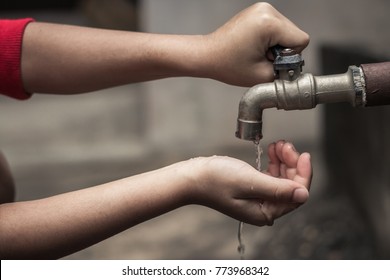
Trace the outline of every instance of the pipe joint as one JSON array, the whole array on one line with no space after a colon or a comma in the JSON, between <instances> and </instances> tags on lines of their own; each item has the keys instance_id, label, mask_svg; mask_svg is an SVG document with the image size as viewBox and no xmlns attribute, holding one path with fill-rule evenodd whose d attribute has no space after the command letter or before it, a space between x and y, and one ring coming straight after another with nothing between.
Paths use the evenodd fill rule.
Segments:
<instances>
[{"instance_id":1,"label":"pipe joint","mask_svg":"<svg viewBox=\"0 0 390 280\"><path fill-rule=\"evenodd\" d=\"M315 84L314 77L310 74L303 74L296 79L291 81L287 80L275 80L274 82L276 90L277 104L277 109L292 110L297 110L310 109L315 107Z\"/></svg>"}]
</instances>

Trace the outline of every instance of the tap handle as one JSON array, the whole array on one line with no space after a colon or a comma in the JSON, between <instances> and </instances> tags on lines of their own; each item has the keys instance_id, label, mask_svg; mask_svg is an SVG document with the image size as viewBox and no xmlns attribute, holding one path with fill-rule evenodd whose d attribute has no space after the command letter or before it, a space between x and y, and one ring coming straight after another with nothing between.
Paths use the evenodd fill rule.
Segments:
<instances>
[{"instance_id":1,"label":"tap handle","mask_svg":"<svg viewBox=\"0 0 390 280\"><path fill-rule=\"evenodd\" d=\"M290 80L294 80L299 76L302 71L302 66L304 65L304 61L301 55L291 48L287 48L280 45L277 45L273 47L272 46L271 51L274 57L274 63L273 61L275 75L276 77Z\"/></svg>"},{"instance_id":2,"label":"tap handle","mask_svg":"<svg viewBox=\"0 0 390 280\"><path fill-rule=\"evenodd\" d=\"M286 48L280 45L276 45L272 47L271 46L271 51L274 57L274 60L279 59L282 55L283 50L289 49L287 48Z\"/></svg>"}]
</instances>

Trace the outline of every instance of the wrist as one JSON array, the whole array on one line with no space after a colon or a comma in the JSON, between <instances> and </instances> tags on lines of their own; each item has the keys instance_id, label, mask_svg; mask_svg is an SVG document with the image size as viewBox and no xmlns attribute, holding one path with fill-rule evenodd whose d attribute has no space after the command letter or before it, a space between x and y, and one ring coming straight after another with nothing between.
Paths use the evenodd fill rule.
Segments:
<instances>
[{"instance_id":1,"label":"wrist","mask_svg":"<svg viewBox=\"0 0 390 280\"><path fill-rule=\"evenodd\" d=\"M220 64L226 62L227 58L219 57L221 51L217 43L218 41L217 34L211 32L210 34L198 36L194 36L195 43L192 45L193 47L190 54L192 57L192 61L190 67L191 76L199 78L205 78L210 79L219 80L218 73L219 75L221 70L218 69L223 69Z\"/></svg>"},{"instance_id":2,"label":"wrist","mask_svg":"<svg viewBox=\"0 0 390 280\"><path fill-rule=\"evenodd\" d=\"M180 194L181 200L183 205L196 204L204 204L205 194L204 195L205 185L205 177L207 176L204 167L204 157L198 157L183 161L175 164L176 168L175 174L178 174L179 178L178 182L180 182L178 191L181 195Z\"/></svg>"},{"instance_id":3,"label":"wrist","mask_svg":"<svg viewBox=\"0 0 390 280\"><path fill-rule=\"evenodd\" d=\"M158 52L156 61L160 61L163 69L166 69L168 76L177 77L177 76L186 77L210 78L208 69L210 66L209 60L210 60L211 43L207 35L165 35L167 39L160 44L160 51L163 53L158 54Z\"/></svg>"}]
</instances>

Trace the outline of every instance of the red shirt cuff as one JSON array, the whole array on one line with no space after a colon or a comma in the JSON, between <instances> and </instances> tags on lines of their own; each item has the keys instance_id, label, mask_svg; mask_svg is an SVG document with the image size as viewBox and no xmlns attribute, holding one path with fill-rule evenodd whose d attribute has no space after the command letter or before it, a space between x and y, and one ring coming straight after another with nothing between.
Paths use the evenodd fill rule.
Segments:
<instances>
[{"instance_id":1,"label":"red shirt cuff","mask_svg":"<svg viewBox=\"0 0 390 280\"><path fill-rule=\"evenodd\" d=\"M26 25L34 20L30 18L25 19L11 20L0 20L0 93L20 100L27 99L31 96L31 93L26 92L23 85L21 74L21 58L22 40Z\"/></svg>"}]
</instances>

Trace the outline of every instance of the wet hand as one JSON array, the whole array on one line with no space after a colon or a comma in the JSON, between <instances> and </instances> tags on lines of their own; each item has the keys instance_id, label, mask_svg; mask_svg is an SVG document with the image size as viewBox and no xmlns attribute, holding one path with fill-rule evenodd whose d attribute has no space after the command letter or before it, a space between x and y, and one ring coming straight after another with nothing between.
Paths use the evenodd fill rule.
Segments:
<instances>
[{"instance_id":1,"label":"wet hand","mask_svg":"<svg viewBox=\"0 0 390 280\"><path fill-rule=\"evenodd\" d=\"M291 180L305 186L307 191L303 189L295 191L296 201L299 203L289 203L273 201L265 201L263 204L263 212L277 213L276 216L281 216L295 209L302 204L298 202L305 202L305 197L307 197L307 193L310 188L312 177L312 168L310 158L310 154L306 153L300 154L297 152L292 144L285 141L279 141L276 143L269 144L268 150L269 164L266 173L276 178ZM273 224L273 219L269 219L269 224Z\"/></svg>"},{"instance_id":2,"label":"wet hand","mask_svg":"<svg viewBox=\"0 0 390 280\"><path fill-rule=\"evenodd\" d=\"M241 221L259 226L272 224L275 219L293 210L306 201L309 195L308 191L311 181L311 166L309 154L305 153L300 155L296 152L291 144L280 141L275 144L271 144L268 152L270 160L269 168L265 173L259 172L249 164L233 158L216 156L207 158L199 158L192 160L192 166L193 174L197 174L195 178L194 190L191 194L190 202L207 206Z\"/></svg>"}]
</instances>

